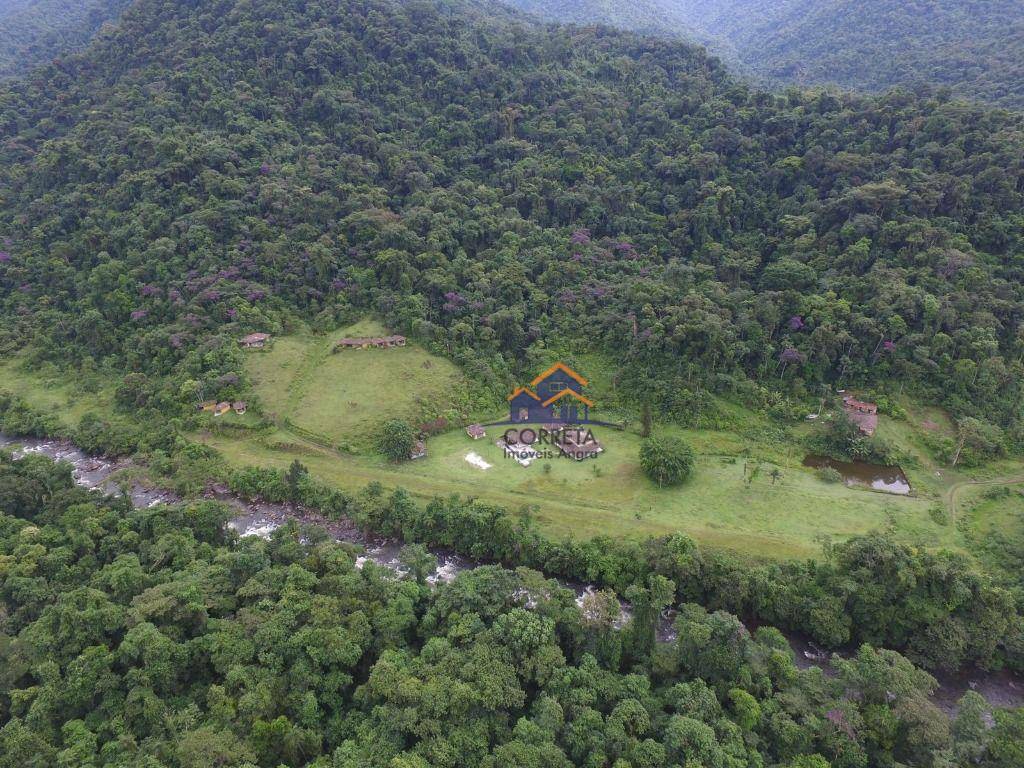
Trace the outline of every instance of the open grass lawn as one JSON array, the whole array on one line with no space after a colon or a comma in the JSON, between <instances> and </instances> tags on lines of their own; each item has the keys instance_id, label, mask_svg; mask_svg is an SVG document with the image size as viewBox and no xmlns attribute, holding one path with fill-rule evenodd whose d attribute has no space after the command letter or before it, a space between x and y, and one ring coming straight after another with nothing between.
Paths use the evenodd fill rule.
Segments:
<instances>
[{"instance_id":1,"label":"open grass lawn","mask_svg":"<svg viewBox=\"0 0 1024 768\"><path fill-rule=\"evenodd\" d=\"M467 384L459 369L447 360L431 355L413 343L404 348L332 351L337 340L344 337L371 337L388 335L389 331L375 321L363 321L323 337L304 335L276 338L268 350L248 352L246 368L264 412L275 423L286 419L302 430L307 430L344 449L367 450L372 444L375 429L390 418L404 418L416 424L455 408Z\"/></svg>"},{"instance_id":2,"label":"open grass lawn","mask_svg":"<svg viewBox=\"0 0 1024 768\"><path fill-rule=\"evenodd\" d=\"M801 466L804 453L797 439L780 438L777 425L733 403L722 403L732 431L673 430L691 442L699 456L695 477L679 488L659 489L642 474L638 460L640 438L634 431L594 428L606 451L595 460L540 459L527 468L504 456L495 442L500 432L492 428L486 440L472 441L459 429L428 440L428 458L400 465L389 464L370 450L367 432L384 419L416 412L418 393L437 392L439 400L461 383L458 369L412 345L404 349L329 354L336 337L384 334L385 328L362 322L322 340L304 336L278 339L270 353L251 355L249 368L264 406L282 428L271 436L203 435L233 463L284 467L297 455L318 478L353 491L374 480L406 488L422 498L458 494L502 505L514 512L530 507L536 521L551 535L636 537L682 531L709 545L774 558L817 556L824 538L840 539L875 530L888 530L915 545L969 550L963 531L941 513L948 490L968 476L935 465L922 442L925 429L945 433L953 429L941 410L910 407L906 422L882 417L879 434L914 457L905 469L916 495L901 497L820 481L814 472ZM589 390L600 403L610 400L609 366L598 356L584 356L576 362L592 382ZM302 428L331 436L330 448L303 439L301 431L289 429L282 416ZM483 470L465 459L472 451L492 467ZM498 420L503 414L474 414L481 421ZM811 425L799 425L795 432L802 435Z\"/></svg>"},{"instance_id":3,"label":"open grass lawn","mask_svg":"<svg viewBox=\"0 0 1024 768\"><path fill-rule=\"evenodd\" d=\"M957 523L975 556L990 570L1005 573L1017 580L1024 565L1024 482L1011 485L992 485L980 483L963 488L959 498Z\"/></svg>"},{"instance_id":4,"label":"open grass lawn","mask_svg":"<svg viewBox=\"0 0 1024 768\"><path fill-rule=\"evenodd\" d=\"M318 478L354 491L377 479L387 486L403 486L421 498L458 494L501 505L514 512L530 507L537 523L550 535L639 537L682 531L706 544L758 556L780 558L817 556L824 538L840 539L875 530L890 530L903 540L924 547L971 548L963 530L944 513L951 489L970 479L967 474L936 465L923 443L925 432L952 434L952 426L941 410L907 404L907 420L880 419L879 435L914 457L904 468L916 492L912 497L901 497L820 481L814 472L800 465L805 454L798 440L812 425L798 425L788 440L774 423L733 403L720 404L728 421L737 426L729 431L673 430L689 441L699 455L694 477L681 487L660 490L641 473L638 460L640 438L634 431L594 428L606 451L594 460L540 459L527 468L506 457L495 443L500 431L492 428L486 440L471 441L460 428L428 440L428 457L401 465L389 464L372 451L372 429L387 418L423 415L424 401L451 404L452 393L467 385L457 368L413 345L403 349L329 353L337 337L385 335L383 326L367 321L322 338L299 336L277 339L269 352L251 354L248 368L265 411L280 427L271 435L205 434L201 438L221 450L230 463L284 467L298 456ZM572 360L591 381L589 391L600 404L614 399L610 379L615 366L601 356L587 355ZM329 447L303 438L303 429L329 437ZM473 451L492 467L483 470L465 459ZM503 418L503 414L473 414L482 422ZM997 470L1008 475L1021 466L1015 463Z\"/></svg>"},{"instance_id":5,"label":"open grass lawn","mask_svg":"<svg viewBox=\"0 0 1024 768\"><path fill-rule=\"evenodd\" d=\"M114 383L99 374L73 378L53 368L36 370L25 369L23 356L0 357L0 391L7 391L19 396L36 409L50 414L69 427L77 426L83 415L91 411L108 417L113 414L114 398Z\"/></svg>"},{"instance_id":6,"label":"open grass lawn","mask_svg":"<svg viewBox=\"0 0 1024 768\"><path fill-rule=\"evenodd\" d=\"M513 511L536 506L535 519L550 535L636 537L682 531L706 544L772 558L816 556L824 535L839 539L873 530L892 530L902 539L923 546L965 547L957 527L937 524L929 513L935 501L924 498L903 498L825 483L804 467L781 464L782 476L773 482L770 471L778 465L769 460L734 455L700 454L693 479L678 488L660 489L642 475L637 458L640 440L637 434L594 428L606 451L595 459L578 462L562 458L537 461L527 468L503 456L492 431L485 440L472 441L461 430L430 439L428 458L396 466L376 457L342 454L305 444L297 453L293 436L278 435L263 442L231 436L207 436L203 439L220 450L231 463L284 467L297 455L317 477L340 487L356 490L373 480L406 488L420 497L457 494L503 505ZM732 434L687 435L695 445L716 448L740 445ZM474 451L493 467L483 470L465 460Z\"/></svg>"}]
</instances>

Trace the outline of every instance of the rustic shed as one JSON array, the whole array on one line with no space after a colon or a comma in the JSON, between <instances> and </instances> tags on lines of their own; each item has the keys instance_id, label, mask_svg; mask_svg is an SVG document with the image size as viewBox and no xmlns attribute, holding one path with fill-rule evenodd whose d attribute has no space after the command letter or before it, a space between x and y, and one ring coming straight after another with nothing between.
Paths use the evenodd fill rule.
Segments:
<instances>
[{"instance_id":1,"label":"rustic shed","mask_svg":"<svg viewBox=\"0 0 1024 768\"><path fill-rule=\"evenodd\" d=\"M240 340L240 344L245 348L263 348L270 339L270 334L262 333L253 333L244 337Z\"/></svg>"}]
</instances>

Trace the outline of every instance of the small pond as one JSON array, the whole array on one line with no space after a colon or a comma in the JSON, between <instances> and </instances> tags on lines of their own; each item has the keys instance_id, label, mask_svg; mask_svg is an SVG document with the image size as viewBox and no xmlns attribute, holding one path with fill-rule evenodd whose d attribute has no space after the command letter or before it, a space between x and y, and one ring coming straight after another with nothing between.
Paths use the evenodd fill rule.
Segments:
<instances>
[{"instance_id":1,"label":"small pond","mask_svg":"<svg viewBox=\"0 0 1024 768\"><path fill-rule=\"evenodd\" d=\"M868 487L875 490L900 495L910 495L911 487L906 476L900 467L879 465L860 461L846 462L819 455L808 455L803 462L804 466L816 468L830 467L838 471L846 485Z\"/></svg>"}]
</instances>

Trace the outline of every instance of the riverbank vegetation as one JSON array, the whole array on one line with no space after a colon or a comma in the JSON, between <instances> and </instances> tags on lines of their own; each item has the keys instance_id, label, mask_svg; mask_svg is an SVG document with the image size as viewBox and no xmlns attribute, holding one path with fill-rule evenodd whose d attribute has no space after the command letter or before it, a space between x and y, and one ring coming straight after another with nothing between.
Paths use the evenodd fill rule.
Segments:
<instances>
[{"instance_id":1,"label":"riverbank vegetation","mask_svg":"<svg viewBox=\"0 0 1024 768\"><path fill-rule=\"evenodd\" d=\"M657 575L678 585L671 603L696 602L714 609L721 608L804 634L833 649L864 641L905 650L911 658L931 668L956 669L966 665L1024 667L1024 621L1017 607L1022 584L1012 578L999 587L976 571L964 557L947 551L922 551L880 534L852 537L847 542L827 545L818 560L759 562L702 546L680 533L625 541L604 535L556 540L539 528L529 508L513 516L500 506L449 494L422 503L401 487L390 490L374 480L358 490L344 491L324 483L297 458L278 469L217 467L217 453L206 447L183 442L172 454L157 455L152 467L206 484L218 478L241 496L310 507L333 519L348 518L369 533L454 550L479 560L530 566L552 576L604 585L624 594Z\"/></svg>"},{"instance_id":2,"label":"riverbank vegetation","mask_svg":"<svg viewBox=\"0 0 1024 768\"><path fill-rule=\"evenodd\" d=\"M685 604L674 623L679 638L663 645L652 641L660 606L677 586L659 575L633 588L634 617L620 630L601 595L580 610L571 593L529 569L477 568L432 591L412 575L401 578L370 563L358 569L354 550L290 523L265 541L252 536L239 540L225 528L226 510L215 502L139 510L73 486L68 470L38 456L14 462L0 456L0 582L6 615L0 627L0 767L133 765L346 768L371 765L511 768L609 764L658 768L697 763L716 768L766 764L797 768L965 765L1012 768L1021 747L1021 712L996 711L992 729L984 727L984 702L968 692L953 723L927 699L936 681L897 654L864 646L849 660L836 662L836 677L798 670L784 637L765 627L751 635L733 615Z\"/></svg>"},{"instance_id":3,"label":"riverbank vegetation","mask_svg":"<svg viewBox=\"0 0 1024 768\"><path fill-rule=\"evenodd\" d=\"M179 438L216 446L227 464L273 466L304 459L316 475L350 491L375 480L407 488L421 500L457 491L516 509L546 500L538 516L554 535L605 529L634 537L683 529L706 542L758 555L807 556L821 549L815 538L888 530L916 545L967 550L957 527L937 523L931 508L960 476L960 461L979 456L985 472L1021 452L1021 292L1022 124L1019 116L898 91L881 97L806 93L768 94L743 86L697 48L608 31L535 28L462 4L370 2L343 6L147 2L129 8L120 26L81 56L0 91L7 140L0 149L0 314L0 348L6 357L100 389L85 438L91 447L152 449L166 466ZM691 442L701 462L688 494L655 493L632 459L524 475L480 449L490 471L468 463L454 432L433 438L423 461L396 469L371 456L373 427L396 417L414 424L494 415L507 393L559 358L604 381L598 402L616 422L638 422L652 403L657 427ZM899 403L941 405L954 421L951 434L940 421L931 445L893 411L882 421L875 447L890 433L918 496L896 502L819 481L799 468L805 431L796 423L840 387L861 387ZM330 354L331 343L356 322L410 337L407 348ZM196 414L202 401L251 402L246 416ZM637 457L636 435L631 430L606 436L616 455ZM266 350L242 352L238 340L256 330L272 334ZM257 44L250 31L274 18L275 38ZM427 79L401 61L432 61ZM87 392L78 398L71 426L79 429ZM936 449L957 460L957 472L939 465ZM20 367L7 388L23 391Z\"/></svg>"},{"instance_id":4,"label":"riverbank vegetation","mask_svg":"<svg viewBox=\"0 0 1024 768\"><path fill-rule=\"evenodd\" d=\"M82 435L92 447L104 438L109 446L142 446L141 462L150 464L159 478L186 493L199 493L212 476L247 466L286 469L293 459L301 460L320 481L353 494L371 482L407 489L420 504L453 494L480 499L518 514L527 507L535 523L549 536L586 539L599 534L636 539L682 531L705 546L753 557L777 559L819 557L823 538L841 541L855 535L884 530L901 542L931 549L946 548L972 557L974 548L957 525L950 525L948 490L962 481L1024 475L1018 461L1005 458L974 469L950 468L929 446L938 440L952 440L957 432L945 413L904 400L901 418L881 417L877 439L895 452L913 487L913 496L897 497L824 482L801 463L812 444L804 441L820 428L804 420L779 418L779 401L749 400L750 405L704 394L688 428L662 423L658 431L685 439L696 451L695 475L680 489L660 489L644 476L638 460L643 422L637 417L623 431L599 427L596 434L606 450L594 461L549 460L550 472L543 472L543 461L525 469L504 456L493 429L487 440L469 441L457 421L427 440L427 457L399 465L378 456L372 418L366 431L348 431L343 442L288 427L295 413L280 409L275 425L257 395L245 417L198 414L143 429L134 418L132 408L114 405L108 384L95 393L68 393L66 384L50 387L46 380L21 369L3 379L16 389L21 402L41 412L30 417L61 423L60 433L73 437L88 412L100 415ZM587 373L601 414L629 415L615 389L614 366L601 356L587 355L574 362ZM199 464L175 458L176 444L185 437L218 451ZM381 361L391 373L389 351L353 353L369 368ZM254 352L248 356L270 376L290 368L265 365L274 355ZM368 398L364 410L386 420L391 405ZM315 374L305 385L314 390L332 386L330 377ZM499 410L468 413L476 422L503 417ZM466 460L473 451L491 468L484 469ZM784 413L806 414L808 408L790 404ZM287 388L279 402L288 403Z\"/></svg>"}]
</instances>

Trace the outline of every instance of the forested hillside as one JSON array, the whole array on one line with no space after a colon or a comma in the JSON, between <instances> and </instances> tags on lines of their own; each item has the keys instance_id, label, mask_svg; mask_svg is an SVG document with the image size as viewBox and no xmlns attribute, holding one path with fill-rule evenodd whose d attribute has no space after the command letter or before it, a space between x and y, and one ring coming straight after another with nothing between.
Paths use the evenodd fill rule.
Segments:
<instances>
[{"instance_id":1,"label":"forested hillside","mask_svg":"<svg viewBox=\"0 0 1024 768\"><path fill-rule=\"evenodd\" d=\"M277 330L295 312L326 328L367 310L466 363L475 379L500 391L554 339L610 350L655 398L702 383L720 391L815 393L822 383L874 382L898 376L908 391L1001 425L1019 444L1023 298L1021 277L1024 123L1020 117L910 93L873 97L761 93L737 83L699 48L604 30L536 29L479 15L475 7L371 0L290 5L222 0L189 4L143 0L129 9L118 29L81 56L0 90L0 190L1 347L131 376L132 402L175 414L191 407L190 381L204 382L208 396L231 397L243 385L235 339L249 330Z\"/></svg>"},{"instance_id":2,"label":"forested hillside","mask_svg":"<svg viewBox=\"0 0 1024 768\"><path fill-rule=\"evenodd\" d=\"M21 74L56 57L83 48L105 22L114 21L131 0L0 0L0 78Z\"/></svg>"},{"instance_id":3,"label":"forested hillside","mask_svg":"<svg viewBox=\"0 0 1024 768\"><path fill-rule=\"evenodd\" d=\"M768 80L802 84L831 83L854 89L881 90L897 85L927 84L949 86L958 96L1016 108L1024 108L1024 2L1020 0L869 0L858 2L843 0L663 0L674 7L689 28L727 43L723 53L734 58Z\"/></svg>"},{"instance_id":4,"label":"forested hillside","mask_svg":"<svg viewBox=\"0 0 1024 768\"><path fill-rule=\"evenodd\" d=\"M0 86L0 385L59 378L39 407L0 391L0 431L11 434L69 434L90 454L138 455L107 466L109 483L173 482L187 502L141 508L76 487L68 466L0 453L0 768L253 768L1019 768L1024 740L1024 711L991 709L970 690L951 719L933 701L937 681L893 649L936 671L1024 668L1020 551L1005 541L1006 575L981 574L966 552L937 551L925 532L906 544L886 531L822 542L821 559L757 560L699 546L684 534L555 539L539 530L540 509L507 510L458 490L423 499L372 474L360 488L336 488L302 463L325 457L344 472L356 447L302 442L253 401L254 360L299 378L318 366L356 376L363 359L400 350L463 403L496 400L562 352L607 362L609 382L641 424L682 432L695 404L714 398L759 421L743 427L783 435L824 392L857 385L945 406L926 411L959 454L1024 451L1024 117L922 92L873 96L761 92L735 79L701 47L604 28L540 27L501 6L477 0L137 0L86 49ZM404 543L401 574L380 568L323 529L298 525L316 514L319 523ZM326 364L330 338L358 325L410 336L407 349L353 351ZM768 625L751 632L734 613L849 652L831 668L800 671L787 638ZM270 539L238 538L225 523L239 512L203 495L247 506L255 500L284 510ZM769 493L783 473L746 459L762 447L727 436L731 453L713 459L742 473L747 493ZM399 467L417 436L410 424L390 420L374 442L401 450L366 467ZM272 461L231 460L206 438L255 433ZM433 587L431 547L483 564ZM805 441L842 439L877 450L843 419ZM238 340L255 331L273 334L271 348L242 353ZM937 527L959 522L939 504L929 514ZM538 572L580 584L581 598ZM392 362L395 389L414 379ZM229 414L198 412L205 400Z\"/></svg>"}]
</instances>

